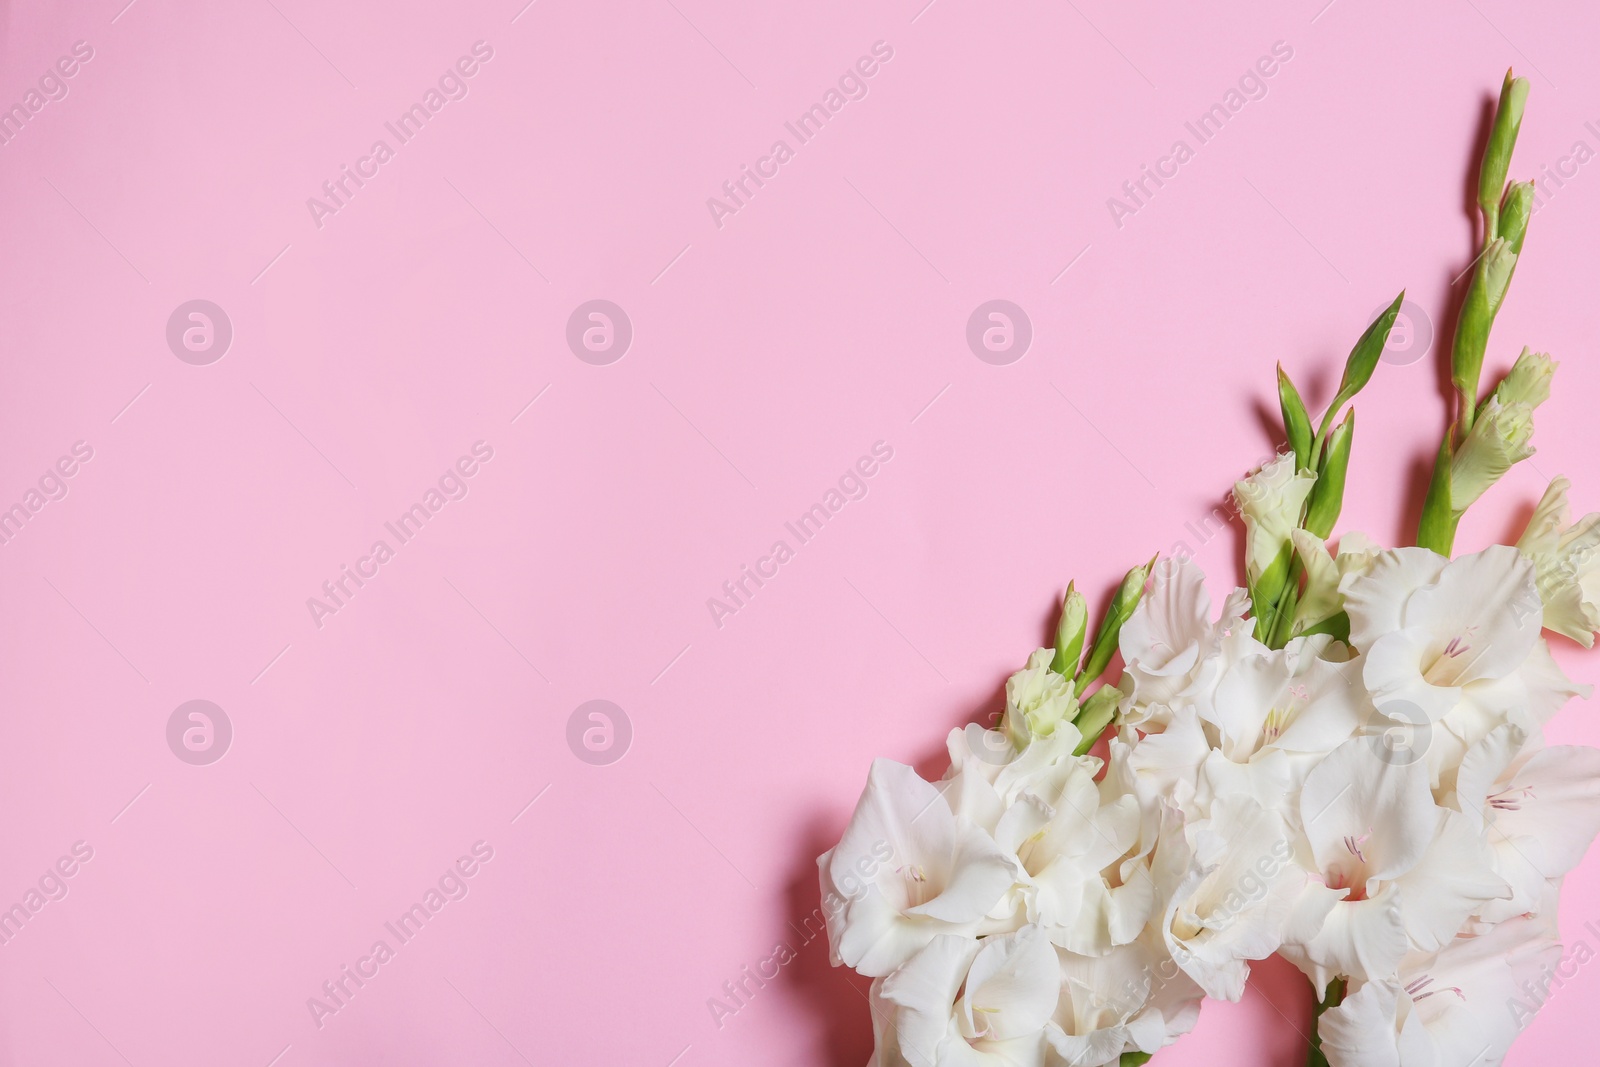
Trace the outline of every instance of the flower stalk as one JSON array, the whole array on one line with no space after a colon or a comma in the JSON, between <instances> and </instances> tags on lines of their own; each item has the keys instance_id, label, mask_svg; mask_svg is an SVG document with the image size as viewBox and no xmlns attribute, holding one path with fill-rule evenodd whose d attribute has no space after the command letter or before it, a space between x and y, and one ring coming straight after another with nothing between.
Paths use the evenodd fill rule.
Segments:
<instances>
[{"instance_id":1,"label":"flower stalk","mask_svg":"<svg viewBox=\"0 0 1600 1067\"><path fill-rule=\"evenodd\" d=\"M1529 89L1529 82L1507 70L1488 142L1480 166L1477 199L1483 224L1482 242L1458 317L1450 354L1451 380L1457 394L1458 413L1443 438L1419 524L1417 544L1449 556L1460 517L1486 484L1472 492L1458 482L1456 463L1459 452L1470 447L1481 452L1486 436L1502 437L1513 428L1498 426L1493 435L1472 436L1489 405L1480 405L1481 374L1491 329L1503 302L1523 246L1532 209L1533 183L1506 181Z\"/></svg>"}]
</instances>

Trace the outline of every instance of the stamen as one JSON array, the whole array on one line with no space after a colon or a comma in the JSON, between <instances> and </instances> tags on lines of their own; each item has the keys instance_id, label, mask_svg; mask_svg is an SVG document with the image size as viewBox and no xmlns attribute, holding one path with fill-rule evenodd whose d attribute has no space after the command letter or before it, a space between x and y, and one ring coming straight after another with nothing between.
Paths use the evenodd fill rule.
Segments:
<instances>
[{"instance_id":1,"label":"stamen","mask_svg":"<svg viewBox=\"0 0 1600 1067\"><path fill-rule=\"evenodd\" d=\"M1463 991L1458 987L1451 986L1427 991L1412 997L1413 1001L1419 1001L1431 996L1439 993L1450 992L1456 994L1464 1003L1467 999Z\"/></svg>"},{"instance_id":2,"label":"stamen","mask_svg":"<svg viewBox=\"0 0 1600 1067\"><path fill-rule=\"evenodd\" d=\"M1520 810L1524 799L1536 799L1533 789L1529 787L1508 788L1487 798L1487 803L1496 810L1515 811Z\"/></svg>"}]
</instances>

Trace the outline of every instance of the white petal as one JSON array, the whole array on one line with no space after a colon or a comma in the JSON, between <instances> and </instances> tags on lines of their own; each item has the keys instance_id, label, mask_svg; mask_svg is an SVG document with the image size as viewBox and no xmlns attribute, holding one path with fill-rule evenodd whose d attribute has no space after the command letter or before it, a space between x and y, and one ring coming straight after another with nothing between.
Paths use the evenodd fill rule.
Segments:
<instances>
[{"instance_id":1,"label":"white petal","mask_svg":"<svg viewBox=\"0 0 1600 1067\"><path fill-rule=\"evenodd\" d=\"M1487 901L1510 895L1509 887L1494 871L1493 858L1486 843L1478 834L1471 819L1458 812L1446 810L1436 838L1419 864L1398 879L1399 901L1408 936L1416 947L1432 952L1447 943L1474 910Z\"/></svg>"},{"instance_id":2,"label":"white petal","mask_svg":"<svg viewBox=\"0 0 1600 1067\"><path fill-rule=\"evenodd\" d=\"M1037 926L1030 926L1008 936L985 938L967 973L965 992L958 1007L969 1037L988 1037L1001 1042L1039 1035L1055 1010L1060 992L1060 972L1055 950Z\"/></svg>"},{"instance_id":3,"label":"white petal","mask_svg":"<svg viewBox=\"0 0 1600 1067\"><path fill-rule=\"evenodd\" d=\"M1584 746L1557 746L1534 753L1509 776L1500 801L1519 804L1510 810L1495 810L1494 827L1489 840L1498 841L1496 831L1513 841L1518 852L1534 864L1544 879L1557 878L1571 871L1583 857L1600 828L1600 750Z\"/></svg>"},{"instance_id":4,"label":"white petal","mask_svg":"<svg viewBox=\"0 0 1600 1067\"><path fill-rule=\"evenodd\" d=\"M1325 874L1337 870L1361 870L1368 879L1383 880L1405 873L1418 861L1432 840L1439 812L1431 796L1426 768L1420 762L1395 762L1382 758L1370 738L1357 738L1340 745L1307 776L1300 802L1302 825L1320 870Z\"/></svg>"},{"instance_id":5,"label":"white petal","mask_svg":"<svg viewBox=\"0 0 1600 1067\"><path fill-rule=\"evenodd\" d=\"M1484 551L1454 559L1443 569L1434 585L1414 593L1404 608L1404 626L1422 628L1447 639L1460 639L1442 672L1448 677L1440 684L1464 685L1471 682L1505 677L1525 660L1539 636L1541 613L1533 565L1513 547L1495 544Z\"/></svg>"},{"instance_id":6,"label":"white petal","mask_svg":"<svg viewBox=\"0 0 1600 1067\"><path fill-rule=\"evenodd\" d=\"M979 944L974 939L940 934L884 980L879 988L882 999L891 1005L899 1051L909 1064L931 1067L940 1062L939 1050L953 1030L953 1008L956 997L971 961L978 952Z\"/></svg>"},{"instance_id":7,"label":"white petal","mask_svg":"<svg viewBox=\"0 0 1600 1067\"><path fill-rule=\"evenodd\" d=\"M1400 989L1395 981L1386 979L1362 983L1345 997L1341 1004L1324 1012L1317 1025L1323 1051L1331 1067L1402 1067L1397 1042L1397 1004Z\"/></svg>"},{"instance_id":8,"label":"white petal","mask_svg":"<svg viewBox=\"0 0 1600 1067\"><path fill-rule=\"evenodd\" d=\"M1450 713L1462 700L1462 691L1459 686L1434 684L1424 674L1439 656L1446 642L1426 628L1414 627L1395 630L1377 637L1363 656L1363 679L1373 702L1381 712L1406 720L1417 717L1409 713L1414 707L1430 722L1437 722Z\"/></svg>"},{"instance_id":9,"label":"white petal","mask_svg":"<svg viewBox=\"0 0 1600 1067\"><path fill-rule=\"evenodd\" d=\"M1433 583L1449 561L1446 557L1423 548L1403 548L1381 553L1365 573L1347 575L1340 585L1345 598L1345 608L1351 619L1351 643L1364 651L1382 634L1403 628L1405 605L1416 591Z\"/></svg>"},{"instance_id":10,"label":"white petal","mask_svg":"<svg viewBox=\"0 0 1600 1067\"><path fill-rule=\"evenodd\" d=\"M1343 975L1362 980L1377 980L1392 974L1407 950L1408 943L1395 889L1391 884L1370 899L1358 901L1341 900L1333 905L1317 934L1308 940L1291 942L1286 939L1281 953L1309 976L1320 994L1333 977ZM1319 886L1310 886L1307 891L1312 900L1329 891Z\"/></svg>"}]
</instances>

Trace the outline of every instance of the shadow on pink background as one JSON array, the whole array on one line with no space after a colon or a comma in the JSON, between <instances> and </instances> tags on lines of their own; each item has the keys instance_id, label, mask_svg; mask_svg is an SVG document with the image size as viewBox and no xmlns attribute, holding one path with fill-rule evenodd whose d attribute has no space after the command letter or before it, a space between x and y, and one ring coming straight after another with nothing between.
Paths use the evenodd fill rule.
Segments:
<instances>
[{"instance_id":1,"label":"shadow on pink background","mask_svg":"<svg viewBox=\"0 0 1600 1067\"><path fill-rule=\"evenodd\" d=\"M20 1064L861 1064L872 1042L863 989L804 934L818 901L813 858L837 838L875 754L933 766L949 727L996 710L1001 682L1045 636L1067 579L1102 595L1130 564L1185 544L1220 583L1234 580L1238 537L1206 522L1234 477L1266 455L1274 359L1325 402L1352 340L1400 286L1442 338L1474 237L1466 197L1484 104L1508 64L1534 82L1513 176L1567 175L1539 211L1489 358L1500 368L1527 342L1565 361L1538 429L1539 449L1464 524L1464 551L1512 534L1550 475L1570 475L1580 510L1600 508L1592 419L1600 165L1571 163L1575 141L1600 149L1600 90L1590 53L1600 17L1577 4L1244 2L1223 15L1138 2L729 5L705 0L322 5L286 0L212 4L7 3L0 105L24 107L0 150L4 386L0 403L0 508L41 502L1 548L0 904L44 901L0 948L0 1062ZM1387 364L1364 396L1344 525L1395 543L1412 530L1416 473L1445 419L1435 356ZM1242 1005L1208 1005L1197 1030L1157 1063L1299 1064L1310 999L1297 973L1262 964ZM1567 1060L1586 1045L1600 975L1579 968L1511 1053L1512 1065ZM968 317L991 299L1016 303L1033 331L1022 358L997 366L968 348ZM1599 943L1600 859L1569 877L1562 918L1569 942ZM1274 54L1272 76L1203 144L1187 127ZM798 955L730 1017L707 1007L782 944ZM866 457L874 472L808 541L787 531ZM1600 739L1581 703L1557 719L1554 742ZM788 128L834 88L840 104L804 141ZM568 320L594 299L622 309L632 335L618 359L621 318ZM1579 680L1600 679L1600 659L1564 644L1556 653ZM219 760L221 720L172 716L195 699L219 707L232 733ZM1171 175L1132 202L1122 190L1148 167ZM623 716L571 719L595 699Z\"/></svg>"}]
</instances>

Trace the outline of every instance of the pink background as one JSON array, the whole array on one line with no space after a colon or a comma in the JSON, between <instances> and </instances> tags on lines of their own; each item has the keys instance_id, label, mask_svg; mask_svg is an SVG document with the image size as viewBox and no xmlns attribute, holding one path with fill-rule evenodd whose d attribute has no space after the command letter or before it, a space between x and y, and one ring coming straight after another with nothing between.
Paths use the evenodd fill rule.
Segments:
<instances>
[{"instance_id":1,"label":"pink background","mask_svg":"<svg viewBox=\"0 0 1600 1067\"><path fill-rule=\"evenodd\" d=\"M4 386L0 398L0 507L16 503L80 439L95 454L1 551L0 907L16 902L79 840L95 854L0 952L0 1062L22 1064L860 1064L871 1042L862 988L794 929L818 904L814 859L840 832L875 754L936 771L946 730L995 710L1002 681L1045 636L1068 578L1101 596L1130 564L1186 541L1220 583L1234 580L1239 537L1188 533L1272 444L1261 419L1276 358L1322 403L1355 336L1400 286L1444 331L1474 239L1466 204L1485 103L1509 63L1534 82L1514 175L1554 168L1600 114L1596 14L1577 4L1244 2L1224 14L1151 4L881 0L763 5L687 0L343 3L6 3L0 107L16 102L80 39L95 54L0 153ZM1496 369L1528 342L1566 361L1539 421L1539 451L1467 519L1464 549L1512 535L1548 475L1569 474L1580 509L1600 507L1592 421L1600 163L1588 164L1540 210L1491 350ZM1410 534L1418 468L1443 426L1434 354L1385 366L1363 398L1345 526L1394 542ZM1208 1005L1196 1032L1158 1063L1298 1064L1308 996L1288 967L1265 965L1242 1005ZM453 901L319 1029L306 1004L479 839L495 852ZM480 439L494 458L335 615L315 626L306 603ZM480 39L494 51L454 100L319 229L306 204L411 104ZM878 40L894 50L867 88L719 229L705 201L757 159ZM894 458L741 609L715 626L706 604L880 439ZM1266 88L1120 228L1106 205L1280 40L1294 50ZM1508 1062L1546 1063L1589 1048L1600 969L1584 968L1558 992ZM163 334L174 308L199 297L224 308L235 334L222 360L200 367L176 359ZM972 309L1000 297L1026 309L1035 338L1018 363L981 363L963 337ZM623 306L635 337L618 363L580 362L564 341L568 315L595 297ZM635 734L622 761L588 766L567 747L568 716L597 697L624 708ZM193 698L221 705L235 733L221 761L192 767L167 748L167 718ZM799 956L719 1028L706 1003L782 941ZM1563 929L1599 947L1600 856L1567 879ZM1555 741L1600 740L1588 706L1558 720ZM1565 644L1557 653L1578 679L1600 679L1600 658Z\"/></svg>"}]
</instances>

